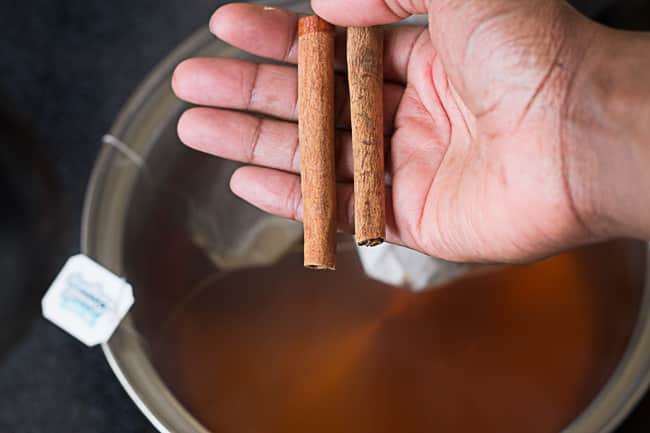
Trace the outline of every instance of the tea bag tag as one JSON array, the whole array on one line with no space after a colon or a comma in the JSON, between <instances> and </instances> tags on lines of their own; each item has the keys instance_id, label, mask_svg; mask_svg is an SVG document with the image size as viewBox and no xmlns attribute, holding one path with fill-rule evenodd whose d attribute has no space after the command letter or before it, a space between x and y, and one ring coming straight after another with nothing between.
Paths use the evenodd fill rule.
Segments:
<instances>
[{"instance_id":1,"label":"tea bag tag","mask_svg":"<svg viewBox=\"0 0 650 433\"><path fill-rule=\"evenodd\" d=\"M132 286L123 279L92 260L86 256L82 254L70 257L50 287L42 300L42 310L43 316L88 346L91 347L108 341L121 321L128 312L134 302Z\"/></svg>"}]
</instances>

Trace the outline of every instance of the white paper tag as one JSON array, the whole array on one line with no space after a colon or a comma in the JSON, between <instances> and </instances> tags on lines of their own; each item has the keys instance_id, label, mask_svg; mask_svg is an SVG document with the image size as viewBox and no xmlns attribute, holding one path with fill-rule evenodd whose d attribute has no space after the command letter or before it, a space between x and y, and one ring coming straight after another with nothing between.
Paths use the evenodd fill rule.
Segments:
<instances>
[{"instance_id":1,"label":"white paper tag","mask_svg":"<svg viewBox=\"0 0 650 433\"><path fill-rule=\"evenodd\" d=\"M132 286L123 279L114 274L84 255L76 255L69 259L52 284L42 300L43 316L88 346L93 346L106 342L111 336L134 302Z\"/></svg>"}]
</instances>

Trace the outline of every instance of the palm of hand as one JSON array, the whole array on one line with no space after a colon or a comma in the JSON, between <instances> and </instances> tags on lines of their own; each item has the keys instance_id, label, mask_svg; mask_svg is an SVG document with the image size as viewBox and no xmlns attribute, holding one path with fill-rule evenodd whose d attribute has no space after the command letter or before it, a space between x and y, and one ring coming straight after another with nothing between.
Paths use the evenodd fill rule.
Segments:
<instances>
[{"instance_id":1,"label":"palm of hand","mask_svg":"<svg viewBox=\"0 0 650 433\"><path fill-rule=\"evenodd\" d=\"M570 238L580 238L582 230L572 205L564 177L560 118L562 87L553 83L565 81L555 72L560 52L555 42L526 50L518 43L505 43L513 32L478 31L464 43L464 54L471 54L474 46L490 54L462 64L448 54L442 62L442 54L435 51L429 32L421 27L392 30L387 36L386 74L388 81L385 90L387 129L392 135L387 141L389 185L387 207L388 239L439 257L463 261L517 261L553 251ZM186 113L179 124L179 134L186 144L217 155L284 170L280 172L259 167L243 168L233 176L232 187L236 193L263 209L283 216L301 218L299 178L286 172L297 172L297 130L294 125L258 121L244 115L209 109L195 109ZM264 112L295 121L295 94L289 91L271 96L273 86L279 91L295 78L295 71L284 70L255 67L250 78L243 64L219 65L219 70L204 59L187 61L175 73L174 88L179 96L196 103ZM267 11L263 14L249 6L238 5L220 10L212 21L218 35L237 46L268 57L291 61L295 56L295 45L285 28L295 26L295 17L282 11ZM339 133L339 217L341 229L352 230L351 156L348 131ZM216 87L228 96L245 94L239 103L204 96L208 85ZM252 46L250 33L263 33L266 28L270 46ZM235 37L224 23L226 19L239 23ZM251 27L242 29L241 23L248 21ZM343 93L344 81L336 92ZM269 30L273 19L276 31ZM277 23L282 18L285 29Z\"/></svg>"},{"instance_id":2,"label":"palm of hand","mask_svg":"<svg viewBox=\"0 0 650 433\"><path fill-rule=\"evenodd\" d=\"M395 131L391 141L393 204L396 225L400 230L400 237L418 249L437 256L459 260L483 260L516 261L538 257L542 251L554 251L561 245L580 241L586 230L573 206L566 177L562 144L561 117L569 72L558 68L562 39L550 40L548 45L523 49L527 35L520 35L521 44L512 44L517 36L492 28L490 34L476 34L474 42L488 57L468 63L463 73L463 80L473 80L474 89L465 89L464 99L454 87L438 53L434 49L426 32L415 44L409 65L406 89L395 117ZM476 93L481 99L477 102L471 99ZM472 67L480 69L472 74Z\"/></svg>"}]
</instances>

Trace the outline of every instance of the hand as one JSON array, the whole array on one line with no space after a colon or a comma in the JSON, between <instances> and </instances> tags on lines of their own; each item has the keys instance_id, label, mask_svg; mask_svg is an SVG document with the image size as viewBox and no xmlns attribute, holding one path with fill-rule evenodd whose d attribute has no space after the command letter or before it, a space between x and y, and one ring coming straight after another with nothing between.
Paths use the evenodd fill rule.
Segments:
<instances>
[{"instance_id":1,"label":"hand","mask_svg":"<svg viewBox=\"0 0 650 433\"><path fill-rule=\"evenodd\" d=\"M391 0L359 0L353 8L344 0L314 0L312 6L322 17L338 25L372 25L394 22L415 13L429 13L429 27L390 27L385 34L385 111L387 139L387 240L417 249L434 256L457 261L529 261L599 237L574 196L574 182L585 180L571 171L574 166L567 141L567 113L573 102L572 84L580 74L585 54L601 29L560 1L538 0ZM213 108L192 108L182 115L177 132L186 145L218 156L256 165L239 169L230 181L233 192L265 211L299 220L302 212L297 131L297 73L294 65L256 64L235 58L190 59L177 66L172 87L179 97L192 103ZM217 10L209 24L213 33L224 41L258 56L293 64L297 61L296 16L288 11L245 4L229 4ZM352 162L347 85L342 72L337 82L339 229L353 232ZM337 65L343 73L345 53L337 48ZM224 109L236 109L271 115L272 119Z\"/></svg>"}]
</instances>

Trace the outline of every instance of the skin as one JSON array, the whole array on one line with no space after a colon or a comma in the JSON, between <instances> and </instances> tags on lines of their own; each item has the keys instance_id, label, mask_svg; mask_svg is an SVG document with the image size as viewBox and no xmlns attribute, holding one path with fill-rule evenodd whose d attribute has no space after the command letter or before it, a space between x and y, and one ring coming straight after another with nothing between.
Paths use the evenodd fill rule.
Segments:
<instances>
[{"instance_id":1,"label":"skin","mask_svg":"<svg viewBox=\"0 0 650 433\"><path fill-rule=\"evenodd\" d=\"M626 33L604 28L582 16L559 0L357 0L353 9L345 0L312 0L312 8L325 19L339 26L387 24L415 14L429 14L429 27L403 27L387 29L385 59L385 97L387 145L387 240L445 259L466 262L517 262L533 260L582 244L620 236L650 238L650 169L650 85L645 77L650 67L650 40L647 34ZM252 54L286 64L256 64L234 58L188 59L176 68L172 85L177 96L200 107L188 109L179 120L178 135L186 145L214 155L253 164L236 171L231 180L232 191L267 212L300 220L302 212L297 121L296 16L288 11L245 4L229 4L216 11L210 22L211 31L222 40ZM353 232L352 158L342 32L337 49L338 152L338 220L341 231ZM260 119L244 111L270 115L274 118Z\"/></svg>"}]
</instances>

